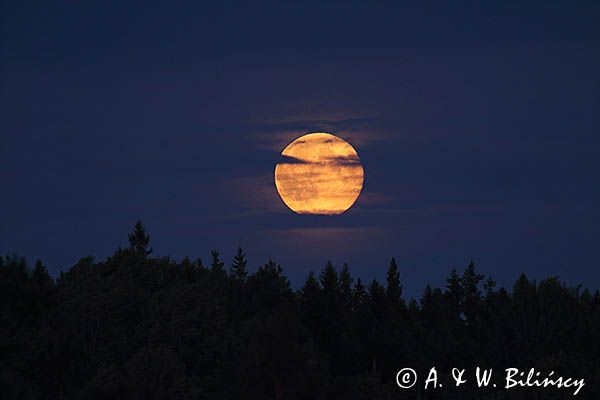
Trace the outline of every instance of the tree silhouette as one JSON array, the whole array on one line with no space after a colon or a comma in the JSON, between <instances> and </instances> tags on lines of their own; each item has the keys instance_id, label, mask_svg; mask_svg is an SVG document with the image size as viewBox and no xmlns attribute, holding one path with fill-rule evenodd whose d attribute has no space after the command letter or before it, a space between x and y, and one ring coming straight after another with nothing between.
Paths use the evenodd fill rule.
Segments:
<instances>
[{"instance_id":1,"label":"tree silhouette","mask_svg":"<svg viewBox=\"0 0 600 400\"><path fill-rule=\"evenodd\" d=\"M234 279L243 282L247 279L247 271L246 269L247 261L244 253L240 247L237 252L236 256L234 258L231 268L230 276Z\"/></svg>"},{"instance_id":2,"label":"tree silhouette","mask_svg":"<svg viewBox=\"0 0 600 400\"><path fill-rule=\"evenodd\" d=\"M32 273L32 281L40 285L46 285L50 283L51 279L47 269L42 263L41 260L37 260L34 269Z\"/></svg>"},{"instance_id":3,"label":"tree silhouette","mask_svg":"<svg viewBox=\"0 0 600 400\"><path fill-rule=\"evenodd\" d=\"M339 274L339 287L340 295L342 299L346 306L350 305L352 301L352 285L353 281L348 264L345 262Z\"/></svg>"},{"instance_id":4,"label":"tree silhouette","mask_svg":"<svg viewBox=\"0 0 600 400\"><path fill-rule=\"evenodd\" d=\"M402 391L395 384L395 374L406 365L422 371L435 365L445 383L452 368L480 366L500 370L512 366L542 370L586 379L586 385L578 397L598 399L600 380L600 291L567 286L554 276L534 282L522 274L510 291L480 273L472 262L460 273L453 269L442 288L426 285L421 298L403 301L399 267L393 258L387 267L386 286L374 279L366 288L359 276L354 285L350 268L344 264L339 272L329 261L317 277L312 271L299 289L294 291L281 266L271 260L249 274L245 254L239 248L228 275L217 251L211 252L210 270L186 257L179 263L167 257L150 258L149 238L140 223L136 225L127 250L118 250L103 262L89 256L81 258L55 282L39 260L31 270L22 256L0 256L0 384L3 398L118 399L361 399L418 398L417 389ZM533 387L506 391L501 388L476 388L472 382L460 387L419 394L430 400L487 398L518 399L539 398L560 399L570 392Z\"/></svg>"},{"instance_id":5,"label":"tree silhouette","mask_svg":"<svg viewBox=\"0 0 600 400\"><path fill-rule=\"evenodd\" d=\"M225 272L224 267L225 263L220 260L219 256L219 252L215 250L211 250L211 259L212 259L210 267L211 267L211 272L220 274Z\"/></svg>"},{"instance_id":6,"label":"tree silhouette","mask_svg":"<svg viewBox=\"0 0 600 400\"><path fill-rule=\"evenodd\" d=\"M387 276L386 280L387 282L386 293L388 297L392 303L398 303L402 294L403 287L400 283L400 276L396 262L395 258L392 258L387 272Z\"/></svg>"},{"instance_id":7,"label":"tree silhouette","mask_svg":"<svg viewBox=\"0 0 600 400\"><path fill-rule=\"evenodd\" d=\"M129 234L128 238L129 240L129 247L131 251L135 254L145 256L152 254L152 250L149 246L150 238L146 232L140 220L138 220L135 225L133 232Z\"/></svg>"},{"instance_id":8,"label":"tree silhouette","mask_svg":"<svg viewBox=\"0 0 600 400\"><path fill-rule=\"evenodd\" d=\"M323 289L324 294L330 301L338 292L339 284L337 271L335 269L332 263L329 260L321 272L320 277L320 282Z\"/></svg>"}]
</instances>

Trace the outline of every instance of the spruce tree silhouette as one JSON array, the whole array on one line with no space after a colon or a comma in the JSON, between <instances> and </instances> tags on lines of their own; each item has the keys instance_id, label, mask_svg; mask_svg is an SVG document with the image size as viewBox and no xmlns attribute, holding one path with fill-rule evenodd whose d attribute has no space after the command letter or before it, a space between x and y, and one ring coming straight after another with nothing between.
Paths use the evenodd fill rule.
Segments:
<instances>
[{"instance_id":1,"label":"spruce tree silhouette","mask_svg":"<svg viewBox=\"0 0 600 400\"><path fill-rule=\"evenodd\" d=\"M42 264L41 260L37 260L31 277L32 281L39 285L43 285L48 284L52 280L50 276L46 267Z\"/></svg>"},{"instance_id":2,"label":"spruce tree silhouette","mask_svg":"<svg viewBox=\"0 0 600 400\"><path fill-rule=\"evenodd\" d=\"M348 264L345 262L339 274L339 285L340 295L342 299L346 306L350 305L352 301L352 285L353 281Z\"/></svg>"},{"instance_id":3,"label":"spruce tree silhouette","mask_svg":"<svg viewBox=\"0 0 600 400\"><path fill-rule=\"evenodd\" d=\"M247 279L247 268L246 270L247 261L244 252L239 246L237 253L233 260L230 273L231 277L236 280L243 282Z\"/></svg>"},{"instance_id":4,"label":"spruce tree silhouette","mask_svg":"<svg viewBox=\"0 0 600 400\"><path fill-rule=\"evenodd\" d=\"M186 257L179 263L167 257L153 258L149 252L149 238L140 222L129 236L130 246L97 263L92 256L83 257L55 283L40 261L30 270L23 257L0 256L0 384L2 398L118 399L337 399L364 400L419 397L416 389L401 391L395 383L395 374L406 365L423 372L435 365L443 382L452 382L451 369L480 367L499 369L515 366L587 379L578 399L599 399L600 369L600 292L567 286L553 276L537 283L521 275L510 291L485 278L471 262L460 274L453 269L444 289L427 285L420 299L403 300L399 269L394 258L387 267L386 287L374 279L367 289L359 277L353 286L350 268L345 264L339 272L329 261L317 276L311 272L300 289L293 290L280 265L270 260L253 273L246 272L246 256L239 248L228 275L217 251L212 251L210 270ZM471 382L458 388L450 386L426 394L426 398L443 400L484 398L523 399L531 398L560 399L572 394L563 389L525 388L506 391L500 387L478 388Z\"/></svg>"},{"instance_id":5,"label":"spruce tree silhouette","mask_svg":"<svg viewBox=\"0 0 600 400\"><path fill-rule=\"evenodd\" d=\"M461 283L461 279L456 270L457 269L453 269L450 274L446 281L447 282L445 294L450 308L451 314L453 317L457 317L460 315L461 307L463 299L463 289Z\"/></svg>"},{"instance_id":6,"label":"spruce tree silhouette","mask_svg":"<svg viewBox=\"0 0 600 400\"><path fill-rule=\"evenodd\" d=\"M138 220L134 228L133 232L129 234L128 238L129 240L129 248L134 254L144 256L144 257L151 254L153 250L149 246L150 238L142 224L141 221Z\"/></svg>"},{"instance_id":7,"label":"spruce tree silhouette","mask_svg":"<svg viewBox=\"0 0 600 400\"><path fill-rule=\"evenodd\" d=\"M211 250L211 257L212 259L210 267L211 267L211 272L217 274L222 275L220 274L225 274L225 270L224 267L225 263L219 259L219 252L215 250Z\"/></svg>"},{"instance_id":8,"label":"spruce tree silhouette","mask_svg":"<svg viewBox=\"0 0 600 400\"><path fill-rule=\"evenodd\" d=\"M400 282L400 276L396 262L395 258L392 258L387 273L387 282L386 293L388 297L392 303L398 303L402 294L403 288Z\"/></svg>"},{"instance_id":9,"label":"spruce tree silhouette","mask_svg":"<svg viewBox=\"0 0 600 400\"><path fill-rule=\"evenodd\" d=\"M339 284L337 271L335 269L332 263L329 260L321 272L320 277L320 282L325 296L327 300L332 300L338 293Z\"/></svg>"},{"instance_id":10,"label":"spruce tree silhouette","mask_svg":"<svg viewBox=\"0 0 600 400\"><path fill-rule=\"evenodd\" d=\"M301 296L305 301L309 301L318 298L321 288L317 279L316 279L314 271L310 271L308 276L304 284L300 290Z\"/></svg>"}]
</instances>

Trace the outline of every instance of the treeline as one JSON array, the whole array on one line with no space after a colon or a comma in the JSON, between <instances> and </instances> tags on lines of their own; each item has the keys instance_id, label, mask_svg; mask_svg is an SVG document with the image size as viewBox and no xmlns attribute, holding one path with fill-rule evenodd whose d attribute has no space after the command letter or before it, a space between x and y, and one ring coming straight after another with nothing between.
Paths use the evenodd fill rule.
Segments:
<instances>
[{"instance_id":1,"label":"treeline","mask_svg":"<svg viewBox=\"0 0 600 400\"><path fill-rule=\"evenodd\" d=\"M187 258L178 263L167 257L152 258L148 236L139 222L129 237L129 247L118 250L103 263L86 256L54 282L40 261L30 271L22 257L0 257L0 396L4 399L458 399L562 399L572 396L572 392L558 389L478 389L468 384L454 390L449 373L452 368L493 368L501 372L507 367L533 368L586 379L586 386L577 398L597 398L600 381L600 293L566 286L554 277L535 283L522 274L510 292L479 273L472 262L462 272L452 271L444 288L426 287L421 298L405 301L399 269L393 258L389 264L385 283L355 280L346 264L338 270L329 262L318 274L311 273L298 291L292 289L280 266L271 260L250 275L244 253L240 248L230 267L224 264L215 250L208 265ZM409 390L399 389L395 381L397 371L408 366L420 371L420 384ZM437 367L444 389L417 390L430 367Z\"/></svg>"}]
</instances>

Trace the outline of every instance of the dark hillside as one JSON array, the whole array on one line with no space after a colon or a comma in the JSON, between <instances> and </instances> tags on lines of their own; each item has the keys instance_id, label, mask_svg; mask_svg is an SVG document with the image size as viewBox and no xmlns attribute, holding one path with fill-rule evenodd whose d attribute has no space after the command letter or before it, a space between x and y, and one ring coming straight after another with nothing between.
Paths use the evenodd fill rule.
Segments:
<instances>
[{"instance_id":1,"label":"dark hillside","mask_svg":"<svg viewBox=\"0 0 600 400\"><path fill-rule=\"evenodd\" d=\"M118 250L103 263L86 256L54 282L39 261L31 271L23 260L15 256L2 257L0 271L1 320L0 331L0 386L5 399L270 399L367 399L462 398L560 399L572 396L572 392L558 389L524 390L476 389L467 385L453 391L448 372L454 367L508 368L516 367L563 371L566 376L585 377L586 385L577 398L597 398L600 374L600 294L565 286L555 277L535 282L522 275L511 290L495 287L494 281L479 274L472 263L462 272L451 272L445 288L426 287L420 300L405 301L402 296L403 284L394 259L388 267L387 282L364 283L352 277L347 265L338 271L329 262L318 275L311 274L299 291L293 291L279 264L270 261L251 274L247 273L245 256L240 249L232 267L224 265L213 251L210 265L185 259L181 262L151 256L147 236L140 224L130 237L130 247ZM396 372L407 366L424 372L434 365L441 373L441 380L448 383L448 389L417 393L416 389L400 390L395 383Z\"/></svg>"}]
</instances>

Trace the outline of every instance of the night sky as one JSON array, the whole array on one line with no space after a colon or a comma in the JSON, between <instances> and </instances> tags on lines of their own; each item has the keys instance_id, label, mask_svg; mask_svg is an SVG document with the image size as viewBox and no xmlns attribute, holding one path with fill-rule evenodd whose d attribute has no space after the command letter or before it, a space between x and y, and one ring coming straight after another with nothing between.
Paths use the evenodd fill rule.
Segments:
<instances>
[{"instance_id":1,"label":"night sky","mask_svg":"<svg viewBox=\"0 0 600 400\"><path fill-rule=\"evenodd\" d=\"M259 2L209 6L203 2L103 2L3 1L1 14L0 161L0 252L42 259L53 275L72 266L80 257L91 254L102 260L127 243L127 234L140 218L150 233L155 254L181 259L184 255L209 261L209 250L218 248L228 265L239 244L246 250L252 269L272 258L281 264L296 287L310 270L319 270L329 258L337 265L347 261L356 276L383 279L390 257L396 256L407 293L414 296L427 283L441 285L452 267L462 268L473 259L482 272L509 286L522 272L535 279L558 275L568 283L600 286L600 156L600 2L448 2L447 6L384 2L325 2L286 4ZM365 169L365 187L355 206L339 217L295 215L281 202L273 182L273 170L285 145L307 132L329 132L348 140L358 151Z\"/></svg>"}]
</instances>

